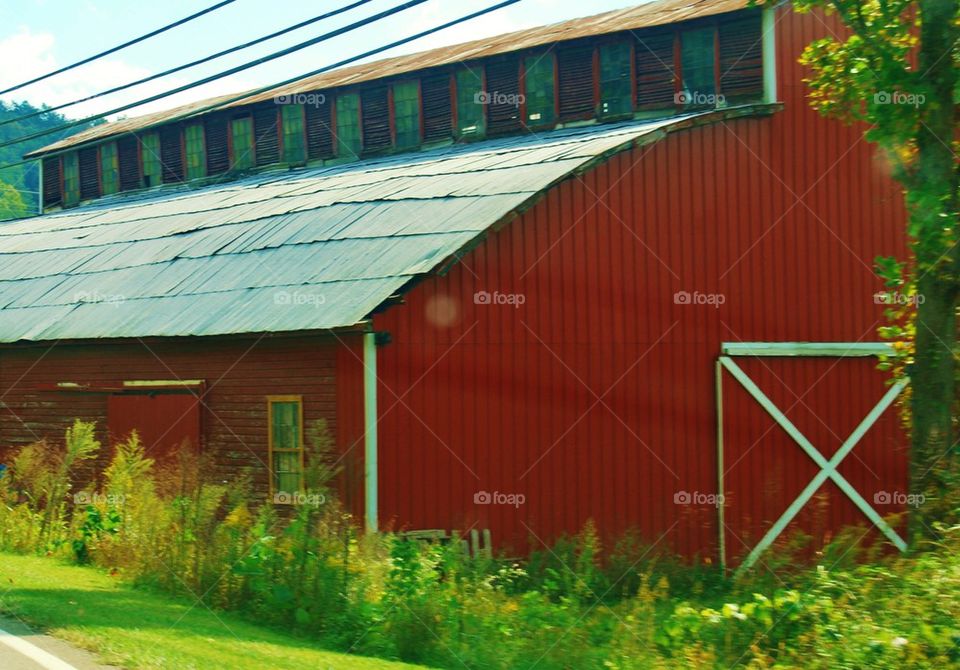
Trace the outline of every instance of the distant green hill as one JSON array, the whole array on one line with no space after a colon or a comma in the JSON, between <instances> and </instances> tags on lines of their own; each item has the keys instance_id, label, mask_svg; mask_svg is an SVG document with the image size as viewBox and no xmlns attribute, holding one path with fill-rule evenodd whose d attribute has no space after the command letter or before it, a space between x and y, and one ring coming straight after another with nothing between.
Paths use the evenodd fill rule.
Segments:
<instances>
[{"instance_id":1,"label":"distant green hill","mask_svg":"<svg viewBox=\"0 0 960 670\"><path fill-rule=\"evenodd\" d=\"M38 166L34 163L26 165L0 170L0 182L10 185L18 191L28 213L35 213L38 207L39 171ZM67 123L70 119L56 112L47 112L37 116L0 126L0 143L25 135L29 135ZM40 138L6 147L0 148L0 165L21 161L23 154L49 144L80 131L95 124L84 124L61 133L54 133ZM7 103L0 101L0 122L30 114L40 110L27 102ZM0 218L10 218L10 214L0 205ZM4 193L0 189L0 197Z\"/></svg>"}]
</instances>

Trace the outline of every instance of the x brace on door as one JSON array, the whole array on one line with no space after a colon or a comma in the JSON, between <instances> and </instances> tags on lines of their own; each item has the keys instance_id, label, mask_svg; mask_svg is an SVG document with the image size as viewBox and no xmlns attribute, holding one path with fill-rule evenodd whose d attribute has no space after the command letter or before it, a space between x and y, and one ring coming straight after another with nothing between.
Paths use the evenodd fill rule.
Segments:
<instances>
[{"instance_id":1,"label":"x brace on door","mask_svg":"<svg viewBox=\"0 0 960 670\"><path fill-rule=\"evenodd\" d=\"M906 551L907 544L896 532L837 470L842 461L892 403L907 384L906 379L893 384L829 460L816 448L733 360L734 356L767 356L790 357L794 356L857 357L891 354L891 348L886 343L724 343L716 365L718 428L718 491L724 492L722 373L724 367L811 458L821 469L816 475L752 550L738 569L738 574L752 566L763 552L769 547L827 479L831 479L881 532L901 551ZM724 508L722 504L718 507L721 564L726 565Z\"/></svg>"}]
</instances>

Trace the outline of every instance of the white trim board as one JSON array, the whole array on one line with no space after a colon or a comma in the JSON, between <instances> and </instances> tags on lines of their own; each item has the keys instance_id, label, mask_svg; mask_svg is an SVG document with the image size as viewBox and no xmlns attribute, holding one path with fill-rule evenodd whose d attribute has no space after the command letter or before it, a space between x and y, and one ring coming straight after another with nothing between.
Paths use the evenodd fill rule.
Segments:
<instances>
[{"instance_id":1,"label":"white trim board","mask_svg":"<svg viewBox=\"0 0 960 670\"><path fill-rule=\"evenodd\" d=\"M779 357L854 357L885 356L894 354L894 348L890 343L882 342L856 342L852 343L840 342L727 342L721 344L721 354L729 356Z\"/></svg>"}]
</instances>

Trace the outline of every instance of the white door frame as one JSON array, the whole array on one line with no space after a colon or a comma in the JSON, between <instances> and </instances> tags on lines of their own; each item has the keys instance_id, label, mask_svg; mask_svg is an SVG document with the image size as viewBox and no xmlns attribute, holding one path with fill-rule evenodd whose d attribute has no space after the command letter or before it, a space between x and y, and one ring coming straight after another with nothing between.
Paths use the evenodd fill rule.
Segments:
<instances>
[{"instance_id":1,"label":"white door frame","mask_svg":"<svg viewBox=\"0 0 960 670\"><path fill-rule=\"evenodd\" d=\"M724 494L723 401L723 369L727 370L821 469L751 551L738 569L738 574L752 566L763 552L769 547L827 479L831 479L880 531L901 551L905 551L908 545L896 532L837 470L840 464L906 386L907 380L900 380L893 384L829 460L815 447L737 364L733 357L862 357L890 355L893 351L890 344L872 342L849 343L740 342L723 344L715 368L716 379L718 434L718 491ZM725 526L724 503L718 505L719 523L719 544L721 564L726 568Z\"/></svg>"}]
</instances>

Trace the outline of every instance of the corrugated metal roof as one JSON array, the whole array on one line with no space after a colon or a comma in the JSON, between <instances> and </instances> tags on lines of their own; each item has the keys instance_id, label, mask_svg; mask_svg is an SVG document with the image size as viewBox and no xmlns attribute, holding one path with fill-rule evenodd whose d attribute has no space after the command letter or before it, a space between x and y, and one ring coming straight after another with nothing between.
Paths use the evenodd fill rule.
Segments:
<instances>
[{"instance_id":1,"label":"corrugated metal roof","mask_svg":"<svg viewBox=\"0 0 960 670\"><path fill-rule=\"evenodd\" d=\"M740 10L748 6L748 0L660 0L631 7L459 44L337 69L304 79L294 85L274 89L225 106L230 107L268 100L279 94L301 93L360 83L438 66L447 65L567 40L651 27ZM221 96L164 111L105 124L89 129L25 155L35 156L107 137L114 134L144 129L183 116L238 95Z\"/></svg>"},{"instance_id":2,"label":"corrugated metal roof","mask_svg":"<svg viewBox=\"0 0 960 670\"><path fill-rule=\"evenodd\" d=\"M229 184L135 196L50 215L0 224L0 341L207 335L327 329L357 325L413 278L429 272L499 222L525 206L554 183L620 149L655 138L672 129L752 111L753 107L649 121L594 126L488 141L337 166L262 174Z\"/></svg>"}]
</instances>

